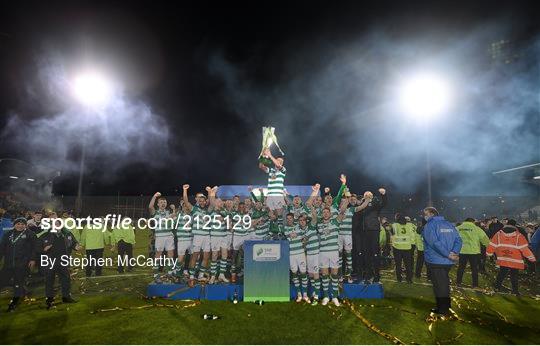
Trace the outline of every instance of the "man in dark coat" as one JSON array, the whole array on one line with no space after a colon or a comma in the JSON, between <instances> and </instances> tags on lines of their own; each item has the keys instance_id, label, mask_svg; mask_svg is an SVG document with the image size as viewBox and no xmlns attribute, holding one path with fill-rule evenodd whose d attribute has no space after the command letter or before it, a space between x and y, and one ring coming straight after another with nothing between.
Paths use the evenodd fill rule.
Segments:
<instances>
[{"instance_id":1,"label":"man in dark coat","mask_svg":"<svg viewBox=\"0 0 540 346\"><path fill-rule=\"evenodd\" d=\"M363 198L360 202L358 207L356 207L352 223L353 249L353 269L359 280L363 280L367 285L370 279L375 283L379 282L380 278L379 270L380 266L380 250L379 245L380 223L380 214L382 209L386 206L387 200L386 190L380 187L378 196L374 196L370 191L366 191Z\"/></svg>"},{"instance_id":2,"label":"man in dark coat","mask_svg":"<svg viewBox=\"0 0 540 346\"><path fill-rule=\"evenodd\" d=\"M24 285L28 274L28 270L33 268L35 265L37 245L37 239L34 233L26 228L27 222L25 218L17 218L14 222L14 228L3 235L3 238L0 247L0 260L4 259L4 266L0 274L0 288L6 285L12 280L13 284L14 294L8 308L8 312L14 311L19 302L21 297L25 297L26 293Z\"/></svg>"}]
</instances>

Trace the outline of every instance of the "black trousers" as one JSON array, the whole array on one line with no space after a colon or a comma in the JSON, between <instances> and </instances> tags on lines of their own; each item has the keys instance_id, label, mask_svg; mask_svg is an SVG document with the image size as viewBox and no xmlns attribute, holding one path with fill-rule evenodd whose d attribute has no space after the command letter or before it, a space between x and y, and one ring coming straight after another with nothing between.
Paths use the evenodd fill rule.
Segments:
<instances>
[{"instance_id":1,"label":"black trousers","mask_svg":"<svg viewBox=\"0 0 540 346\"><path fill-rule=\"evenodd\" d=\"M85 269L86 276L89 277L93 274L91 273L94 272L96 276L101 276L103 266L99 264L98 265L99 261L95 261L103 258L104 249L102 248L98 249L86 250L86 256L89 261L89 265L86 266ZM95 264L93 263L96 262Z\"/></svg>"},{"instance_id":2,"label":"black trousers","mask_svg":"<svg viewBox=\"0 0 540 346\"><path fill-rule=\"evenodd\" d=\"M467 261L470 265L472 274L472 287L478 287L478 281L479 265L481 254L459 254L459 260L457 272L457 284L461 284L463 276L467 263Z\"/></svg>"},{"instance_id":3,"label":"black trousers","mask_svg":"<svg viewBox=\"0 0 540 346\"><path fill-rule=\"evenodd\" d=\"M502 283L508 274L509 272L510 276L510 279L512 288L512 292L516 294L519 292L518 281L518 273L519 273L518 269L513 268L503 267L501 266L500 268L496 279L495 288L500 289L502 288Z\"/></svg>"},{"instance_id":4,"label":"black trousers","mask_svg":"<svg viewBox=\"0 0 540 346\"><path fill-rule=\"evenodd\" d=\"M122 240L121 240L117 243L118 255L120 257L129 259L133 258L133 245ZM120 273L124 272L124 268L119 261L118 268L118 272ZM131 271L133 267L133 266L129 265L128 269L126 270Z\"/></svg>"},{"instance_id":5,"label":"black trousers","mask_svg":"<svg viewBox=\"0 0 540 346\"><path fill-rule=\"evenodd\" d=\"M71 284L69 267L60 265L60 258L57 258L56 262L52 269L47 267L45 270L45 294L47 298L53 298L55 294L54 291L54 286L56 275L59 278L61 286L62 296L65 297L70 297L70 284Z\"/></svg>"},{"instance_id":6,"label":"black trousers","mask_svg":"<svg viewBox=\"0 0 540 346\"><path fill-rule=\"evenodd\" d=\"M451 306L450 293L450 287L449 272L452 266L453 265L447 265L426 263L429 273L433 287L434 294L436 299L437 309L439 313L443 314L447 314Z\"/></svg>"},{"instance_id":7,"label":"black trousers","mask_svg":"<svg viewBox=\"0 0 540 346\"><path fill-rule=\"evenodd\" d=\"M424 252L419 250L417 252L415 270L415 276L418 278L422 277L421 276L422 269L424 265Z\"/></svg>"},{"instance_id":8,"label":"black trousers","mask_svg":"<svg viewBox=\"0 0 540 346\"><path fill-rule=\"evenodd\" d=\"M355 244L356 249L355 253L356 261L353 262L354 270L358 278L365 280L373 278L375 282L380 280L380 259L379 236L379 230L373 230L371 231L364 231L355 235Z\"/></svg>"},{"instance_id":9,"label":"black trousers","mask_svg":"<svg viewBox=\"0 0 540 346\"><path fill-rule=\"evenodd\" d=\"M481 246L481 252L479 258L479 266L478 266L480 274L481 273L486 273L485 265L486 261L486 248L485 246Z\"/></svg>"},{"instance_id":10,"label":"black trousers","mask_svg":"<svg viewBox=\"0 0 540 346\"><path fill-rule=\"evenodd\" d=\"M405 267L406 278L407 282L412 282L413 270L413 254L412 250L402 250L394 248L393 251L394 255L395 267L396 277L399 283L402 281L402 262Z\"/></svg>"},{"instance_id":11,"label":"black trousers","mask_svg":"<svg viewBox=\"0 0 540 346\"><path fill-rule=\"evenodd\" d=\"M26 294L25 284L28 271L27 267L4 267L0 273L0 289L9 285L12 280L12 285L14 292L13 297L17 298L24 297Z\"/></svg>"}]
</instances>

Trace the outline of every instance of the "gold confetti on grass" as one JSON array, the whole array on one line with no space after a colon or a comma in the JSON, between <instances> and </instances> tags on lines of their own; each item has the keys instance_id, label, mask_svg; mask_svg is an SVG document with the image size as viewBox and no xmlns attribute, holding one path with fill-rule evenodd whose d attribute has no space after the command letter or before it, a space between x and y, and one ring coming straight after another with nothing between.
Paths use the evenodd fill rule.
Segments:
<instances>
[{"instance_id":1,"label":"gold confetti on grass","mask_svg":"<svg viewBox=\"0 0 540 346\"><path fill-rule=\"evenodd\" d=\"M90 314L95 314L99 313L119 311L128 310L141 310L155 308L162 308L181 309L185 309L194 307L200 304L200 301L185 301L190 303L182 305L178 304L166 304L160 303L148 304L139 306L131 307L119 307L117 306L113 308L101 309L95 310L90 312Z\"/></svg>"},{"instance_id":2,"label":"gold confetti on grass","mask_svg":"<svg viewBox=\"0 0 540 346\"><path fill-rule=\"evenodd\" d=\"M343 304L349 307L350 311L369 329L380 336L390 341L395 344L401 345L405 344L404 342L395 336L385 332L381 330L381 329L371 322L358 311L353 304L348 301L344 301Z\"/></svg>"}]
</instances>

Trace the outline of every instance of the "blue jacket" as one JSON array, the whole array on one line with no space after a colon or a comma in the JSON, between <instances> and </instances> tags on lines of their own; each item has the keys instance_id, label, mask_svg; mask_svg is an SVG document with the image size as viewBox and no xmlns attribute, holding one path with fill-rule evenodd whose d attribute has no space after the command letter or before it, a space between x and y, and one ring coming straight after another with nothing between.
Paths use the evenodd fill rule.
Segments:
<instances>
[{"instance_id":1,"label":"blue jacket","mask_svg":"<svg viewBox=\"0 0 540 346\"><path fill-rule=\"evenodd\" d=\"M3 234L13 229L13 224L10 218L6 217L2 218L0 218L0 242L1 242L3 238Z\"/></svg>"},{"instance_id":2,"label":"blue jacket","mask_svg":"<svg viewBox=\"0 0 540 346\"><path fill-rule=\"evenodd\" d=\"M451 265L455 263L448 258L451 251L459 255L462 245L462 241L458 232L454 225L447 221L441 216L435 216L429 219L423 230L424 246L424 255L426 263L435 264Z\"/></svg>"},{"instance_id":3,"label":"blue jacket","mask_svg":"<svg viewBox=\"0 0 540 346\"><path fill-rule=\"evenodd\" d=\"M540 226L533 234L530 242L530 246L534 254L536 254L540 253Z\"/></svg>"}]
</instances>

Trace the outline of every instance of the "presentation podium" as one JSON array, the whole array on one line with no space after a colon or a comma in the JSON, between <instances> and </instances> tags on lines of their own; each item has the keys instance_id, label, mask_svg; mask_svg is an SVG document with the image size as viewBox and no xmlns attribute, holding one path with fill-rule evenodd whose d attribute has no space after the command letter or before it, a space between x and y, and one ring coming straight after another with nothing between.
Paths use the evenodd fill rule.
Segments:
<instances>
[{"instance_id":1,"label":"presentation podium","mask_svg":"<svg viewBox=\"0 0 540 346\"><path fill-rule=\"evenodd\" d=\"M175 300L197 299L212 300L230 300L236 299L240 301L253 302L258 300L268 302L287 302L296 299L296 289L290 283L289 245L286 240L274 241L259 241L252 240L244 242L244 271L243 282L236 283L208 285L196 285L190 288L185 284L150 284L147 288L147 297L163 297ZM340 298L357 299L384 299L384 292L382 284L343 283L340 292ZM311 296L312 289L310 285L308 291ZM322 292L318 292L320 297Z\"/></svg>"},{"instance_id":2,"label":"presentation podium","mask_svg":"<svg viewBox=\"0 0 540 346\"><path fill-rule=\"evenodd\" d=\"M244 301L253 301L260 300L269 302L290 301L289 262L289 246L288 242L284 240L276 241L255 241L251 240L244 243Z\"/></svg>"}]
</instances>

